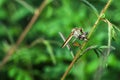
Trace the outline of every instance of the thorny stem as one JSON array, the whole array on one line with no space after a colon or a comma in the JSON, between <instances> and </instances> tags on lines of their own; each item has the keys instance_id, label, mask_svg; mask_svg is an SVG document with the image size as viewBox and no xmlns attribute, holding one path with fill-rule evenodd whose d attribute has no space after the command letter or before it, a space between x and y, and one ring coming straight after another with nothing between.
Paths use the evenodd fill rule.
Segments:
<instances>
[{"instance_id":1,"label":"thorny stem","mask_svg":"<svg viewBox=\"0 0 120 80\"><path fill-rule=\"evenodd\" d=\"M97 25L99 22L101 18L105 12L108 8L112 0L109 0L105 6L102 10L98 18L92 28L88 36L88 40L90 38L94 31L97 26ZM61 79L62 80L64 80L68 73L71 69L74 64L79 57L81 52L79 49L74 58L68 67L66 71L63 75ZM86 46L87 42L84 42L81 47L82 50L85 46Z\"/></svg>"},{"instance_id":2,"label":"thorny stem","mask_svg":"<svg viewBox=\"0 0 120 80\"><path fill-rule=\"evenodd\" d=\"M44 0L42 4L36 9L32 18L28 24L23 32L22 32L15 45L10 48L12 49L9 49L8 53L6 55L3 59L0 65L0 69L2 69L2 68L9 60L9 59L15 51L17 48L21 43L24 39L27 34L32 27L33 25L36 21L43 10L47 4L47 1L49 0Z\"/></svg>"}]
</instances>

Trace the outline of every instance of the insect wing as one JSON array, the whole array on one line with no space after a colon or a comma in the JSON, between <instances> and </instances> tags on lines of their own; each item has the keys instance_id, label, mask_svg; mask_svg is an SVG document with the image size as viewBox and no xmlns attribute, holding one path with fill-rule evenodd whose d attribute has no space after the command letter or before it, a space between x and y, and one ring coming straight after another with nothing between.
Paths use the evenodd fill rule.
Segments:
<instances>
[{"instance_id":1,"label":"insect wing","mask_svg":"<svg viewBox=\"0 0 120 80\"><path fill-rule=\"evenodd\" d=\"M65 41L62 46L62 48L66 46L69 41L70 41L73 36L73 34L70 34L69 36Z\"/></svg>"}]
</instances>

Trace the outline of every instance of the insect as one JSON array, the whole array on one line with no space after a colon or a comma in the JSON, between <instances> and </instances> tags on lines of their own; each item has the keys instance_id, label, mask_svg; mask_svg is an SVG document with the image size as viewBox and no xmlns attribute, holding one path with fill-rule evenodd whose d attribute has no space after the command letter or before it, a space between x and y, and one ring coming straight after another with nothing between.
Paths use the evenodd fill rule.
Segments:
<instances>
[{"instance_id":1,"label":"insect","mask_svg":"<svg viewBox=\"0 0 120 80\"><path fill-rule=\"evenodd\" d=\"M77 39L87 41L88 40L87 37L88 32L84 32L82 28L73 28L70 34L63 44L62 47L62 48L65 47L72 38L73 37L75 37Z\"/></svg>"}]
</instances>

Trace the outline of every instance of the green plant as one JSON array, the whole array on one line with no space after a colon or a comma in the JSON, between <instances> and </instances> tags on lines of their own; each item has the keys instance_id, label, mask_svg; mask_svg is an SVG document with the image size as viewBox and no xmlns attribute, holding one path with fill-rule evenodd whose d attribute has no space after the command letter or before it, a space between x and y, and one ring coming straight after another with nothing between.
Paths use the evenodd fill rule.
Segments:
<instances>
[{"instance_id":1,"label":"green plant","mask_svg":"<svg viewBox=\"0 0 120 80\"><path fill-rule=\"evenodd\" d=\"M92 35L89 39L86 45L81 51L78 47L71 46L71 52L65 48L61 48L63 41L59 35L58 32L64 33L65 39L72 29L79 26L84 29L85 32L90 32L94 23L99 16L99 12L107 2L104 0L74 0L29 0L0 0L0 63L1 67L0 72L0 80L52 80L56 80L60 79L73 59L74 56L72 56L68 53L73 53L75 56L75 53L80 51L83 54L79 54L78 58L75 62L73 68L71 68L71 72L67 75L66 80L94 80L98 79L107 80L118 80L119 78L120 67L118 64L120 63L119 44L120 40L119 39L120 36L119 31L119 19L120 21L119 15L120 9L119 0L113 1L106 13L102 14L102 15L95 30L93 30ZM81 43L85 45L84 41L76 40ZM104 53L109 53L110 50L112 50L110 55ZM109 46L108 44L109 41ZM107 63L107 68L106 66Z\"/></svg>"},{"instance_id":2,"label":"green plant","mask_svg":"<svg viewBox=\"0 0 120 80\"><path fill-rule=\"evenodd\" d=\"M102 62L104 63L100 66L105 66L107 58L108 57L111 50L111 41L112 37L116 36L114 35L115 33L114 27L115 28L112 24L113 23L111 23L105 18L105 14L104 14L107 9L109 6L112 0L109 0L108 2L102 10L99 16L98 17L98 18L92 28L88 36L88 38L89 40L91 36L95 30L95 29L97 25L100 21L101 20L102 20L108 24L108 43L107 50L104 52L100 51L101 54L104 54L103 58L104 56L104 58ZM97 46L93 47L92 45L92 48L91 47L85 48L87 49L84 48L88 42L84 42L81 47L81 48L76 54L74 58L66 71L62 77L61 80L65 80L64 79L74 64L79 57L80 55L80 57L87 51L92 49L93 48L94 50L96 47ZM85 4L86 2L89 6L90 4L90 6L94 11L96 14L97 16L97 12L95 8L89 3L85 0ZM96 54L98 54L98 51L95 50ZM97 80L100 78L96 78ZM98 76L100 74L99 72ZM81 50L82 48L82 52Z\"/></svg>"}]
</instances>

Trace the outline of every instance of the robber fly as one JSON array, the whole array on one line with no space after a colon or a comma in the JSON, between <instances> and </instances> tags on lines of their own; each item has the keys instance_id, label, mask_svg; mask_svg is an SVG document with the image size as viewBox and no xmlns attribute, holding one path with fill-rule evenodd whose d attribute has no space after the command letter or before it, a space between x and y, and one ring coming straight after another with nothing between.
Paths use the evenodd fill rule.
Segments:
<instances>
[{"instance_id":1,"label":"robber fly","mask_svg":"<svg viewBox=\"0 0 120 80\"><path fill-rule=\"evenodd\" d=\"M77 39L87 41L88 40L87 37L88 32L83 32L83 29L81 28L73 28L70 34L63 44L62 47L62 48L65 47L72 38L73 37L75 37Z\"/></svg>"}]
</instances>

